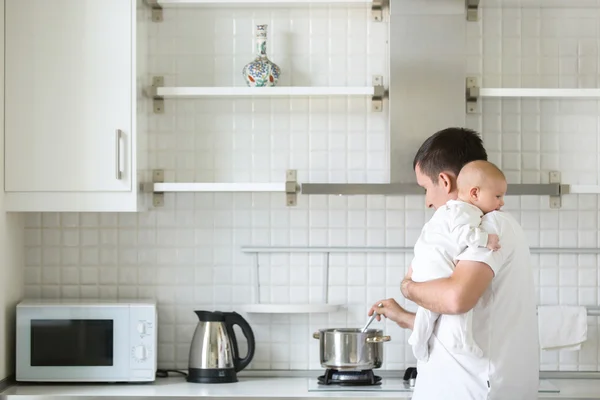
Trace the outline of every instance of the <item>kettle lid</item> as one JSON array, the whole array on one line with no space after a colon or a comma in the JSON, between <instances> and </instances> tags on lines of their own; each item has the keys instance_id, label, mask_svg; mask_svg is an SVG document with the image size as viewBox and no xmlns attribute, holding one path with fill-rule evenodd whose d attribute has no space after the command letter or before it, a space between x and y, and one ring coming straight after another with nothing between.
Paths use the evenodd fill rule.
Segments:
<instances>
[{"instance_id":1,"label":"kettle lid","mask_svg":"<svg viewBox=\"0 0 600 400\"><path fill-rule=\"evenodd\" d=\"M225 320L225 314L221 312L217 311L213 312L209 311L197 310L195 312L201 322L224 322Z\"/></svg>"}]
</instances>

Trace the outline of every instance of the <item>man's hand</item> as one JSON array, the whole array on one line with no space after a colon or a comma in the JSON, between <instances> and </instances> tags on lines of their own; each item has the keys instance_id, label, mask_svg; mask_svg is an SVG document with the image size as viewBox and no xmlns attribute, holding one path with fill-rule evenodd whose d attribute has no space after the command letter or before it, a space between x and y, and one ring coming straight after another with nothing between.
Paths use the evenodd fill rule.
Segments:
<instances>
[{"instance_id":1,"label":"man's hand","mask_svg":"<svg viewBox=\"0 0 600 400\"><path fill-rule=\"evenodd\" d=\"M409 285L413 283L412 279L408 278L404 278L401 284L401 290L402 294L406 299L411 300L410 295L409 289Z\"/></svg>"},{"instance_id":2,"label":"man's hand","mask_svg":"<svg viewBox=\"0 0 600 400\"><path fill-rule=\"evenodd\" d=\"M412 276L412 266L410 266L408 271L403 280L401 284L401 291L404 297L410 300L409 295L409 290L408 286L413 282L411 278Z\"/></svg>"},{"instance_id":3,"label":"man's hand","mask_svg":"<svg viewBox=\"0 0 600 400\"><path fill-rule=\"evenodd\" d=\"M385 300L381 300L375 303L368 312L368 316L372 316L375 311L377 313L376 320L380 321L382 315L396 323L401 327L405 329L413 329L414 324L415 314L407 311L400 306L394 299L387 299Z\"/></svg>"},{"instance_id":4,"label":"man's hand","mask_svg":"<svg viewBox=\"0 0 600 400\"><path fill-rule=\"evenodd\" d=\"M486 247L492 251L496 251L500 249L501 247L499 243L499 236L495 234L488 234L488 239Z\"/></svg>"},{"instance_id":5,"label":"man's hand","mask_svg":"<svg viewBox=\"0 0 600 400\"><path fill-rule=\"evenodd\" d=\"M424 308L439 314L462 314L472 309L492 281L494 273L488 265L483 263L463 260L458 262L452 275L448 278L442 278L424 282L413 282L408 273L401 285L401 290L405 298Z\"/></svg>"}]
</instances>

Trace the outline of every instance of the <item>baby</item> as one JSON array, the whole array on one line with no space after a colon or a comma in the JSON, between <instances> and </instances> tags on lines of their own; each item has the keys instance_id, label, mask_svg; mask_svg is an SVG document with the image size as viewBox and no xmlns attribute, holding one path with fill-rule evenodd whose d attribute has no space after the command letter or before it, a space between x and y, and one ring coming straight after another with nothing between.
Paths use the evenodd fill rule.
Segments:
<instances>
[{"instance_id":1,"label":"baby","mask_svg":"<svg viewBox=\"0 0 600 400\"><path fill-rule=\"evenodd\" d=\"M487 233L480 228L481 219L483 215L501 208L504 204L503 198L508 186L504 174L492 163L485 161L473 161L463 167L457 179L458 199L449 201L443 206L438 208L430 220L425 224L414 248L415 255L411 265L413 270L412 281L420 282L449 277L453 271L455 260L467 247L486 247L494 252L500 248L499 239L497 235ZM472 337L472 310L464 314L444 316L452 326L454 343L447 344L457 353L471 354L481 358L482 352ZM413 349L413 353L419 361L428 361L428 343L439 315L421 307L417 311L413 331L408 341Z\"/></svg>"}]
</instances>

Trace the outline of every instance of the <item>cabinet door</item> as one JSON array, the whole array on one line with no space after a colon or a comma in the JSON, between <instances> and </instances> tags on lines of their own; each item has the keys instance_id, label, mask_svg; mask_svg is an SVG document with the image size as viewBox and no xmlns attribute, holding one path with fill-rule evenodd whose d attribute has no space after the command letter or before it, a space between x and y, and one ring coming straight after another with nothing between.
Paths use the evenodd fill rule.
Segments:
<instances>
[{"instance_id":1,"label":"cabinet door","mask_svg":"<svg viewBox=\"0 0 600 400\"><path fill-rule=\"evenodd\" d=\"M7 192L66 192L131 191L132 95L132 2L127 0L6 0L5 5L5 188Z\"/></svg>"}]
</instances>

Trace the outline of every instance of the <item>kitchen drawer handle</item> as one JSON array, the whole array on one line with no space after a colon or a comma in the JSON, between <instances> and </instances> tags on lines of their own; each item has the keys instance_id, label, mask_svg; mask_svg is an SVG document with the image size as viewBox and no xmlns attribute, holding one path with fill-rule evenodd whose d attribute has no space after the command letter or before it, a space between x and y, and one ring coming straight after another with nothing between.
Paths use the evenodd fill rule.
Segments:
<instances>
[{"instance_id":1,"label":"kitchen drawer handle","mask_svg":"<svg viewBox=\"0 0 600 400\"><path fill-rule=\"evenodd\" d=\"M122 131L119 129L117 129L116 132L116 180L120 180L122 176L120 163L121 153L120 148L120 144L122 136Z\"/></svg>"},{"instance_id":2,"label":"kitchen drawer handle","mask_svg":"<svg viewBox=\"0 0 600 400\"><path fill-rule=\"evenodd\" d=\"M387 342L391 340L391 337L389 336L377 336L375 337L370 337L366 339L366 343L376 343Z\"/></svg>"},{"instance_id":3,"label":"kitchen drawer handle","mask_svg":"<svg viewBox=\"0 0 600 400\"><path fill-rule=\"evenodd\" d=\"M316 339L320 339L320 333L318 332L314 332L313 334L313 338Z\"/></svg>"}]
</instances>

